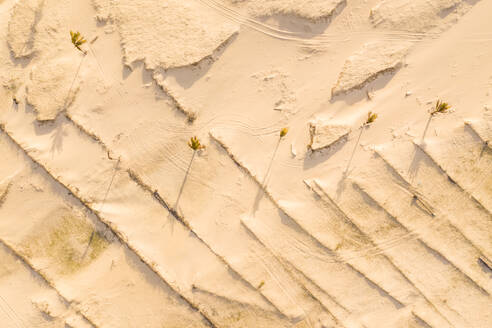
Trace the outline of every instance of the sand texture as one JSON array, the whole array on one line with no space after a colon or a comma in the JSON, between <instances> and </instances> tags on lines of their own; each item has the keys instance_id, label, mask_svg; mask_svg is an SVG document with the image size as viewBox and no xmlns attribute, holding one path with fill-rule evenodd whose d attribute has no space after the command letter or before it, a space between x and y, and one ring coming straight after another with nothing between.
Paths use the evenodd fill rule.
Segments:
<instances>
[{"instance_id":1,"label":"sand texture","mask_svg":"<svg viewBox=\"0 0 492 328\"><path fill-rule=\"evenodd\" d=\"M255 16L291 15L311 20L319 20L329 18L335 11L338 7L343 5L347 2L344 0L303 0L299 1L289 0L271 0L267 1L255 0L221 0L222 3L234 5L240 8L245 6L249 12ZM213 3L213 0L205 0Z\"/></svg>"},{"instance_id":2,"label":"sand texture","mask_svg":"<svg viewBox=\"0 0 492 328\"><path fill-rule=\"evenodd\" d=\"M29 80L26 86L26 90L27 96L26 101L37 111L37 119L40 121L54 120L59 112L67 108L73 102L79 87L79 81L76 81L76 76L84 58L76 55L66 58L44 61L33 67L31 71Z\"/></svg>"},{"instance_id":3,"label":"sand texture","mask_svg":"<svg viewBox=\"0 0 492 328\"><path fill-rule=\"evenodd\" d=\"M339 124L320 121L315 122L310 122L310 133L311 141L309 145L310 149L314 151L329 147L344 138L347 137L351 130L350 126Z\"/></svg>"},{"instance_id":4,"label":"sand texture","mask_svg":"<svg viewBox=\"0 0 492 328\"><path fill-rule=\"evenodd\" d=\"M137 3L133 1L119 1L113 4L113 18L120 34L125 63L129 65L138 60L143 61L147 68L154 69L160 67L165 69L195 64L211 54L215 50L230 39L238 30L239 26L226 20L210 9L194 1L185 1L173 0L164 2L155 0L145 0ZM103 17L108 16L106 7L100 4L97 8Z\"/></svg>"},{"instance_id":5,"label":"sand texture","mask_svg":"<svg viewBox=\"0 0 492 328\"><path fill-rule=\"evenodd\" d=\"M354 54L347 58L342 70L339 75L338 80L332 91L332 96L337 95L342 93L346 93L354 89L359 89L368 83L374 80L379 76L386 73L390 74L401 67L404 59L410 47L410 43L390 42L373 42L362 45L364 46Z\"/></svg>"},{"instance_id":6,"label":"sand texture","mask_svg":"<svg viewBox=\"0 0 492 328\"><path fill-rule=\"evenodd\" d=\"M85 328L492 328L492 61L492 1L411 0L269 0L90 0L0 0L0 93L0 327ZM78 32L87 41L73 44L69 32ZM438 100L451 105L434 114Z\"/></svg>"},{"instance_id":7,"label":"sand texture","mask_svg":"<svg viewBox=\"0 0 492 328\"><path fill-rule=\"evenodd\" d=\"M14 7L9 21L7 39L10 48L13 54L13 56L17 58L24 57L31 55L33 51L33 37L35 26L38 20L43 2L43 0L25 0L17 2Z\"/></svg>"},{"instance_id":8,"label":"sand texture","mask_svg":"<svg viewBox=\"0 0 492 328\"><path fill-rule=\"evenodd\" d=\"M467 1L457 0L438 0L434 1L418 0L410 2L403 0L383 0L372 9L370 13L371 22L376 26L381 28L394 29L403 31L420 32L426 32L434 28L442 29L444 24L454 15L456 15L462 10L468 6Z\"/></svg>"}]
</instances>

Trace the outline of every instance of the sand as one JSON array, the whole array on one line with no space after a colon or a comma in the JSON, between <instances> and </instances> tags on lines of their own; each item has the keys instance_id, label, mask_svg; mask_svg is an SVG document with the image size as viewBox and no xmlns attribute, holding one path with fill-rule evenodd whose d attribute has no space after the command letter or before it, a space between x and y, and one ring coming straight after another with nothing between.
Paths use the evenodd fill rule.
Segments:
<instances>
[{"instance_id":1,"label":"sand","mask_svg":"<svg viewBox=\"0 0 492 328\"><path fill-rule=\"evenodd\" d=\"M59 1L2 0L0 8L0 108L0 327L87 327L388 328L487 328L492 326L492 124L491 1L425 0L292 1L288 0ZM71 43L69 31L79 31L86 40L78 50ZM438 99L452 105L446 113L430 114ZM195 152L187 144L194 135L203 147ZM368 112L379 114L374 122L367 124Z\"/></svg>"}]
</instances>

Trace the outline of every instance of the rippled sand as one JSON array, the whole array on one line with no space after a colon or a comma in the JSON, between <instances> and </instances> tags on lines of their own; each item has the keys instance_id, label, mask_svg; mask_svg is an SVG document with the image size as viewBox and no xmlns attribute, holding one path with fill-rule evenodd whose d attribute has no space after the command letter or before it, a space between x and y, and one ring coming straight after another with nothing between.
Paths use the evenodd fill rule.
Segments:
<instances>
[{"instance_id":1,"label":"rippled sand","mask_svg":"<svg viewBox=\"0 0 492 328\"><path fill-rule=\"evenodd\" d=\"M67 0L0 0L0 86L0 327L220 327L393 328L424 327L487 328L492 326L492 154L490 141L492 128L492 38L490 16L492 1L429 0L303 0L138 0ZM70 31L79 31L86 40L78 49L71 43ZM431 115L438 99L450 103L450 110ZM196 136L203 147L195 152L187 144Z\"/></svg>"}]
</instances>

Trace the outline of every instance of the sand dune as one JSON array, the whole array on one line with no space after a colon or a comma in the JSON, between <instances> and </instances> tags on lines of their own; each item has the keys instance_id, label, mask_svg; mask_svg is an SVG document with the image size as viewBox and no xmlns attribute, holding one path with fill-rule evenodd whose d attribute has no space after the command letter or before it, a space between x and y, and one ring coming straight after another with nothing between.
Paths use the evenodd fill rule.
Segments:
<instances>
[{"instance_id":1,"label":"sand dune","mask_svg":"<svg viewBox=\"0 0 492 328\"><path fill-rule=\"evenodd\" d=\"M0 327L202 327L391 328L426 327L487 328L492 326L492 159L491 154L492 36L490 26L491 1L423 0L292 1L288 0L58 1L2 0L0 6L0 98ZM451 105L441 113L430 114L439 99ZM72 45L69 31L79 31L84 40ZM201 142L197 150L190 149L193 136Z\"/></svg>"}]
</instances>

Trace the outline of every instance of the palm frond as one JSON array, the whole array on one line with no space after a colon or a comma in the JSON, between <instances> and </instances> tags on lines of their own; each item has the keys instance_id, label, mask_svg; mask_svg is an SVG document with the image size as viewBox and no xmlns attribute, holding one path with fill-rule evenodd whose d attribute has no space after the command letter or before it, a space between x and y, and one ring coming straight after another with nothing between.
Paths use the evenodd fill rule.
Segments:
<instances>
[{"instance_id":1,"label":"palm frond","mask_svg":"<svg viewBox=\"0 0 492 328\"><path fill-rule=\"evenodd\" d=\"M448 111L451 107L448 103L444 102L440 101L442 100L437 100L435 107L431 112L431 115L434 115L440 113L444 113Z\"/></svg>"},{"instance_id":2,"label":"palm frond","mask_svg":"<svg viewBox=\"0 0 492 328\"><path fill-rule=\"evenodd\" d=\"M377 119L378 115L377 113L374 113L370 111L369 113L368 111L368 116L366 122L363 124L366 125L373 123L376 119Z\"/></svg>"},{"instance_id":3,"label":"palm frond","mask_svg":"<svg viewBox=\"0 0 492 328\"><path fill-rule=\"evenodd\" d=\"M81 36L80 32L77 31L77 32L70 31L71 41L72 43L79 51L84 52L81 48L82 44L83 44L87 41Z\"/></svg>"},{"instance_id":4,"label":"palm frond","mask_svg":"<svg viewBox=\"0 0 492 328\"><path fill-rule=\"evenodd\" d=\"M201 144L197 137L195 135L193 138L192 136L188 142L188 146L195 151L205 148L205 146L201 145Z\"/></svg>"}]
</instances>

